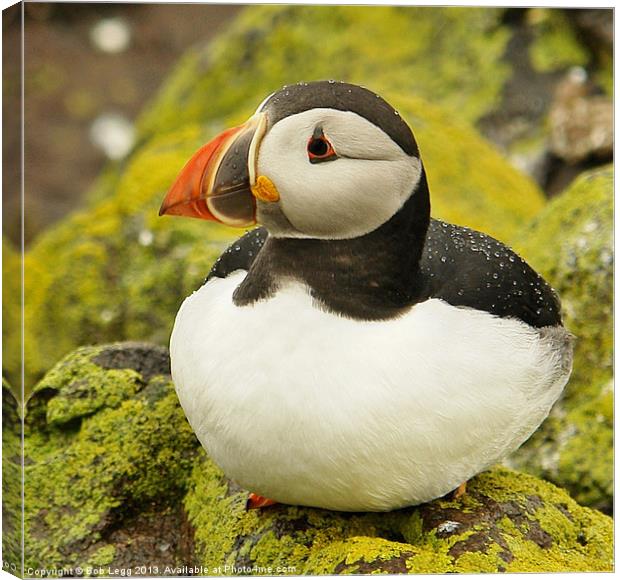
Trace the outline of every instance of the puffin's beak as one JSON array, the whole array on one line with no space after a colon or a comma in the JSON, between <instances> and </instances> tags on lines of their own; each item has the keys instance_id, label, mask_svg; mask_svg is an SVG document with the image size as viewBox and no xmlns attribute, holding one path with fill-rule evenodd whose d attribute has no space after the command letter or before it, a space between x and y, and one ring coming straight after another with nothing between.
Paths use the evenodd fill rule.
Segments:
<instances>
[{"instance_id":1,"label":"puffin's beak","mask_svg":"<svg viewBox=\"0 0 620 580\"><path fill-rule=\"evenodd\" d=\"M252 190L256 184L256 162L258 147L266 129L267 121L265 113L257 113L242 125L225 131L199 149L187 163L168 192L159 211L159 215L177 215L218 221L230 226L245 227L256 224L256 202Z\"/></svg>"}]
</instances>

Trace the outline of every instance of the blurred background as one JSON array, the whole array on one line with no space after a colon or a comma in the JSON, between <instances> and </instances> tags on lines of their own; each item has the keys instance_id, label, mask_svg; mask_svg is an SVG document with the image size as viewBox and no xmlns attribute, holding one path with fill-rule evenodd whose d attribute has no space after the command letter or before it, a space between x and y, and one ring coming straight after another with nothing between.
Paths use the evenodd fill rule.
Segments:
<instances>
[{"instance_id":1,"label":"blurred background","mask_svg":"<svg viewBox=\"0 0 620 580\"><path fill-rule=\"evenodd\" d=\"M209 43L243 9L243 5L209 4L176 4L36 3L25 3L25 90L26 244L30 243L38 233L78 206L82 198L107 161L119 162L131 151L135 139L134 120L154 94L173 65L190 46ZM502 59L509 61L514 74L505 84L500 105L474 122L479 131L504 152L511 162L534 178L549 197L559 192L582 170L612 160L612 131L611 66L613 34L613 11L589 9L554 10L505 8L501 24L512 31ZM13 130L5 130L4 213L4 235L17 244L19 236L19 132L19 59L5 55L4 125L13 123ZM20 47L19 5L3 12L3 31L5 46ZM538 57L530 55L533 44L543 34L547 48Z\"/></svg>"},{"instance_id":2,"label":"blurred background","mask_svg":"<svg viewBox=\"0 0 620 580\"><path fill-rule=\"evenodd\" d=\"M147 101L153 97L166 75L188 47L211 40L242 7L230 5L170 4L54 3L26 2L25 7L25 158L27 186L26 205L26 244L30 242L36 234L74 208L108 160L121 160L135 144L134 120ZM14 186L18 176L14 171L4 173L4 235L17 244L19 237L19 189ZM19 48L21 30L19 22L21 6L16 5L3 12L3 34L5 45ZM19 122L20 90L5 90L5 117ZM5 147L7 166L19 169L19 127ZM5 75L18 79L20 63L14 52L4 63Z\"/></svg>"}]
</instances>

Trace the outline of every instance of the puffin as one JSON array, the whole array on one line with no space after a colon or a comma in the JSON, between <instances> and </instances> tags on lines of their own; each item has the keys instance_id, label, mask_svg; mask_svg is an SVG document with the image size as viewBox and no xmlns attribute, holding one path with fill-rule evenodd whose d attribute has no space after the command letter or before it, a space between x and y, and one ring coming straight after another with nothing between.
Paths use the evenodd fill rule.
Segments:
<instances>
[{"instance_id":1,"label":"puffin","mask_svg":"<svg viewBox=\"0 0 620 580\"><path fill-rule=\"evenodd\" d=\"M423 162L411 128L391 105L369 89L343 82L321 81L289 85L268 96L245 124L226 130L199 149L183 168L164 199L159 214L212 220L248 230L217 259L203 285L181 303L170 338L171 373L180 403L199 441L226 476L248 491L248 509L280 503L344 511L387 511L424 503L451 493L459 497L469 479L504 459L528 439L548 415L567 382L572 369L573 337L563 326L559 299L549 284L510 248L484 233L431 218L429 189Z\"/></svg>"}]
</instances>

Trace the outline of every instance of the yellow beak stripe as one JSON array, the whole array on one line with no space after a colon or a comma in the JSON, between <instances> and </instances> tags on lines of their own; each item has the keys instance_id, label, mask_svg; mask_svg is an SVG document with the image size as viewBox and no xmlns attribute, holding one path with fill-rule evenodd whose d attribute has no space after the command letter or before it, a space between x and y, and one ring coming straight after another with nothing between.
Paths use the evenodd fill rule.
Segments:
<instances>
[{"instance_id":1,"label":"yellow beak stripe","mask_svg":"<svg viewBox=\"0 0 620 580\"><path fill-rule=\"evenodd\" d=\"M263 175L259 175L256 181L256 184L251 187L251 191L256 198L264 202L275 202L280 199L279 192L271 180L267 177Z\"/></svg>"}]
</instances>

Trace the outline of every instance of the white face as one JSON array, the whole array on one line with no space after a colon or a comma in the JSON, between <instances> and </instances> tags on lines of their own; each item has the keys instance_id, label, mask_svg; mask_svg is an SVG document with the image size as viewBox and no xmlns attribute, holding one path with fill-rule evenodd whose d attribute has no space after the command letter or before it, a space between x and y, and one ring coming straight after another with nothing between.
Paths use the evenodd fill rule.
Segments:
<instances>
[{"instance_id":1,"label":"white face","mask_svg":"<svg viewBox=\"0 0 620 580\"><path fill-rule=\"evenodd\" d=\"M357 237L373 231L387 221L399 210L415 188L420 178L422 167L420 159L409 156L384 132L366 119L352 112L323 108L317 108L284 118L273 126L262 140L258 154L257 169L259 175L265 175L274 183L280 195L279 205L281 210L295 230L281 235L330 239L344 239ZM336 152L336 158L314 164L309 161L308 142L319 127ZM279 235L278 231L270 231L274 235Z\"/></svg>"}]
</instances>

